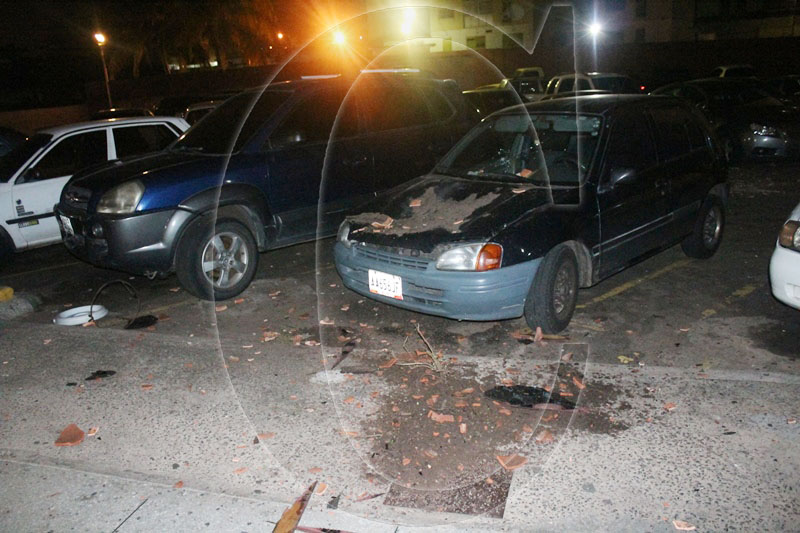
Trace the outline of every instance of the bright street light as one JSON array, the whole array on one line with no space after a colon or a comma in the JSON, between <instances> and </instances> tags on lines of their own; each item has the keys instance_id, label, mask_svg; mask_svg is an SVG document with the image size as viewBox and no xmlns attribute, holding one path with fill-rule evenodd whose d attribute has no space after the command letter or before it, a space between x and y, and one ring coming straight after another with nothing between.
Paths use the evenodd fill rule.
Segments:
<instances>
[{"instance_id":1,"label":"bright street light","mask_svg":"<svg viewBox=\"0 0 800 533\"><path fill-rule=\"evenodd\" d=\"M102 62L103 66L104 78L107 100L108 106L109 109L113 108L111 97L109 79L107 67L104 52L104 47L106 44L107 40L104 34L100 32L96 32L94 35L94 38L99 48Z\"/></svg>"},{"instance_id":2,"label":"bright street light","mask_svg":"<svg viewBox=\"0 0 800 533\"><path fill-rule=\"evenodd\" d=\"M280 40L282 40L284 38L284 34L282 32L278 32L277 34L277 38Z\"/></svg>"},{"instance_id":3,"label":"bright street light","mask_svg":"<svg viewBox=\"0 0 800 533\"><path fill-rule=\"evenodd\" d=\"M340 31L336 31L334 34L333 38L333 42L340 45L344 43L345 41L345 35Z\"/></svg>"},{"instance_id":4,"label":"bright street light","mask_svg":"<svg viewBox=\"0 0 800 533\"><path fill-rule=\"evenodd\" d=\"M597 22L593 22L589 27L589 33L593 36L591 37L596 37L601 33L603 28L601 24Z\"/></svg>"}]
</instances>

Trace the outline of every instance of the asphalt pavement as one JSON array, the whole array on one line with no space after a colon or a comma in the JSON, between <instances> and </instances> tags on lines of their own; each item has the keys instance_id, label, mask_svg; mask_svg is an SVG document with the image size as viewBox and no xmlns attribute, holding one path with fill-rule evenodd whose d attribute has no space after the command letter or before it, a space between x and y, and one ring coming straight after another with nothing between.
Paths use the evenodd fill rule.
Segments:
<instances>
[{"instance_id":1,"label":"asphalt pavement","mask_svg":"<svg viewBox=\"0 0 800 533\"><path fill-rule=\"evenodd\" d=\"M522 319L481 323L458 322L394 309L344 290L332 264L329 239L262 254L256 282L235 301L201 302L180 290L174 278L150 280L84 265L56 246L25 252L0 270L0 283L42 300L37 311L0 324L0 421L0 528L9 531L193 531L270 531L285 509L313 482L318 483L301 525L351 531L462 530L487 531L673 531L685 521L700 531L782 531L795 529L799 511L800 313L772 299L766 270L778 230L796 201L797 165L761 165L732 170L733 194L722 247L709 261L689 260L677 246L580 293L575 318L563 337L535 340ZM578 408L555 411L517 407L486 398L484 391L511 384L558 390ZM111 313L92 327L56 327L51 320L61 310L90 303L95 296ZM62 430L72 422L87 434L77 446L54 446ZM123 330L130 317L156 315L158 322L141 330ZM96 371L114 371L99 379L86 380ZM130 282L135 296L118 283L114 280Z\"/></svg>"}]
</instances>

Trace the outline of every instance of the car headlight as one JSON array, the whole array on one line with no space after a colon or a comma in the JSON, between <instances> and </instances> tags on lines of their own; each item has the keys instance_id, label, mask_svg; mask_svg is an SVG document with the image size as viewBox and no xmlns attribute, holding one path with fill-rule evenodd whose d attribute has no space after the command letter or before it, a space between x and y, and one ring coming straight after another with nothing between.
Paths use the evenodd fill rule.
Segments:
<instances>
[{"instance_id":1,"label":"car headlight","mask_svg":"<svg viewBox=\"0 0 800 533\"><path fill-rule=\"evenodd\" d=\"M134 180L122 184L106 192L101 198L97 206L97 213L114 214L121 214L132 213L136 208L144 192L145 188L143 184L138 180Z\"/></svg>"},{"instance_id":2,"label":"car headlight","mask_svg":"<svg viewBox=\"0 0 800 533\"><path fill-rule=\"evenodd\" d=\"M799 251L800 251L800 221L791 220L786 222L781 230L778 241L781 246Z\"/></svg>"},{"instance_id":3,"label":"car headlight","mask_svg":"<svg viewBox=\"0 0 800 533\"><path fill-rule=\"evenodd\" d=\"M337 235L337 241L341 243L348 248L352 245L349 239L350 227L349 222L343 221L339 227Z\"/></svg>"},{"instance_id":4,"label":"car headlight","mask_svg":"<svg viewBox=\"0 0 800 533\"><path fill-rule=\"evenodd\" d=\"M759 136L774 137L780 137L780 132L776 127L772 126L768 126L756 123L751 123L750 125L753 135Z\"/></svg>"},{"instance_id":5,"label":"car headlight","mask_svg":"<svg viewBox=\"0 0 800 533\"><path fill-rule=\"evenodd\" d=\"M474 271L485 271L500 268L502 260L502 248L499 244L489 243L485 244L481 243L456 247L442 253L436 261L436 269L441 270Z\"/></svg>"}]
</instances>

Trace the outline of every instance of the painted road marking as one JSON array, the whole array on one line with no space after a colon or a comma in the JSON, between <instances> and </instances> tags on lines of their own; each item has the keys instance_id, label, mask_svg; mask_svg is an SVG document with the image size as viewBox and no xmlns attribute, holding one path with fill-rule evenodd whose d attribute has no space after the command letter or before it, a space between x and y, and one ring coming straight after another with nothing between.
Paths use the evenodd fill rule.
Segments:
<instances>
[{"instance_id":1,"label":"painted road marking","mask_svg":"<svg viewBox=\"0 0 800 533\"><path fill-rule=\"evenodd\" d=\"M759 288L765 285L763 282L762 284L747 284L736 290L724 299L721 303L714 307L706 309L702 312L702 318L705 319L717 314L719 310L726 308L737 300L739 300L749 295Z\"/></svg>"},{"instance_id":2,"label":"painted road marking","mask_svg":"<svg viewBox=\"0 0 800 533\"><path fill-rule=\"evenodd\" d=\"M584 304L576 305L576 307L581 309L594 304L607 300L616 296L647 281L655 279L669 272L686 266L693 261L689 259L683 259L670 264L665 267L645 276L625 283L603 294L592 299Z\"/></svg>"}]
</instances>

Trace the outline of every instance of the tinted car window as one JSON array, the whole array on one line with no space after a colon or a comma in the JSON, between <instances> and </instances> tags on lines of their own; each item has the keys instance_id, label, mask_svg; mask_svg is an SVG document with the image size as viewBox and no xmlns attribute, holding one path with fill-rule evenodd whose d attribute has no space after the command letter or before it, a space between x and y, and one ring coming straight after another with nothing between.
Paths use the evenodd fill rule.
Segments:
<instances>
[{"instance_id":1,"label":"tinted car window","mask_svg":"<svg viewBox=\"0 0 800 533\"><path fill-rule=\"evenodd\" d=\"M108 159L106 130L91 132L73 135L64 139L51 148L43 158L33 167L34 173L32 177L39 180L53 178L70 175L83 168L103 162Z\"/></svg>"},{"instance_id":2,"label":"tinted car window","mask_svg":"<svg viewBox=\"0 0 800 533\"><path fill-rule=\"evenodd\" d=\"M369 83L359 88L359 103L363 110L370 131L382 131L422 125L432 122L430 113L421 93L414 89L409 87Z\"/></svg>"},{"instance_id":3,"label":"tinted car window","mask_svg":"<svg viewBox=\"0 0 800 533\"><path fill-rule=\"evenodd\" d=\"M646 116L642 110L625 110L615 117L611 130L606 151L606 172L615 169L631 169L639 171L652 167L656 164L656 154Z\"/></svg>"},{"instance_id":4,"label":"tinted car window","mask_svg":"<svg viewBox=\"0 0 800 533\"><path fill-rule=\"evenodd\" d=\"M242 93L226 101L192 128L173 146L173 150L197 151L212 154L225 154L238 151L292 95L292 91L266 90L260 95L256 92Z\"/></svg>"},{"instance_id":5,"label":"tinted car window","mask_svg":"<svg viewBox=\"0 0 800 533\"><path fill-rule=\"evenodd\" d=\"M581 91L584 90L589 90L592 88L591 87L588 80L581 78L577 80L577 90Z\"/></svg>"},{"instance_id":6,"label":"tinted car window","mask_svg":"<svg viewBox=\"0 0 800 533\"><path fill-rule=\"evenodd\" d=\"M9 152L0 159L0 182L7 182L16 171L38 150L49 143L53 135L45 134L35 134Z\"/></svg>"},{"instance_id":7,"label":"tinted car window","mask_svg":"<svg viewBox=\"0 0 800 533\"><path fill-rule=\"evenodd\" d=\"M650 112L654 122L656 134L658 155L660 160L664 161L676 158L690 151L690 147L688 135L685 124L690 119L682 109L673 107L654 108Z\"/></svg>"},{"instance_id":8,"label":"tinted car window","mask_svg":"<svg viewBox=\"0 0 800 533\"><path fill-rule=\"evenodd\" d=\"M687 130L690 146L692 150L707 147L707 139L706 134L698 122L692 117L686 117L690 118L684 123Z\"/></svg>"},{"instance_id":9,"label":"tinted car window","mask_svg":"<svg viewBox=\"0 0 800 533\"><path fill-rule=\"evenodd\" d=\"M175 140L176 136L169 128L163 125L149 125L145 126L135 126L112 128L116 151L117 158L121 158L132 155L162 150Z\"/></svg>"},{"instance_id":10,"label":"tinted car window","mask_svg":"<svg viewBox=\"0 0 800 533\"><path fill-rule=\"evenodd\" d=\"M626 93L635 92L636 88L631 80L624 76L601 76L592 78L596 89L604 90L616 93Z\"/></svg>"},{"instance_id":11,"label":"tinted car window","mask_svg":"<svg viewBox=\"0 0 800 533\"><path fill-rule=\"evenodd\" d=\"M274 148L300 142L312 143L317 142L328 142L333 134L339 137L347 137L355 134L357 130L357 118L354 106L347 106L342 111L342 115L337 130L333 132L334 122L342 104L344 92L327 90L309 95L295 105L278 126L270 135L270 146Z\"/></svg>"},{"instance_id":12,"label":"tinted car window","mask_svg":"<svg viewBox=\"0 0 800 533\"><path fill-rule=\"evenodd\" d=\"M570 77L571 78L564 78L562 79L558 89L559 93L566 92L572 92L574 84L574 79Z\"/></svg>"},{"instance_id":13,"label":"tinted car window","mask_svg":"<svg viewBox=\"0 0 800 533\"><path fill-rule=\"evenodd\" d=\"M444 121L452 117L455 111L445 97L435 89L428 87L423 87L419 89L428 105L434 120L437 121Z\"/></svg>"}]
</instances>

